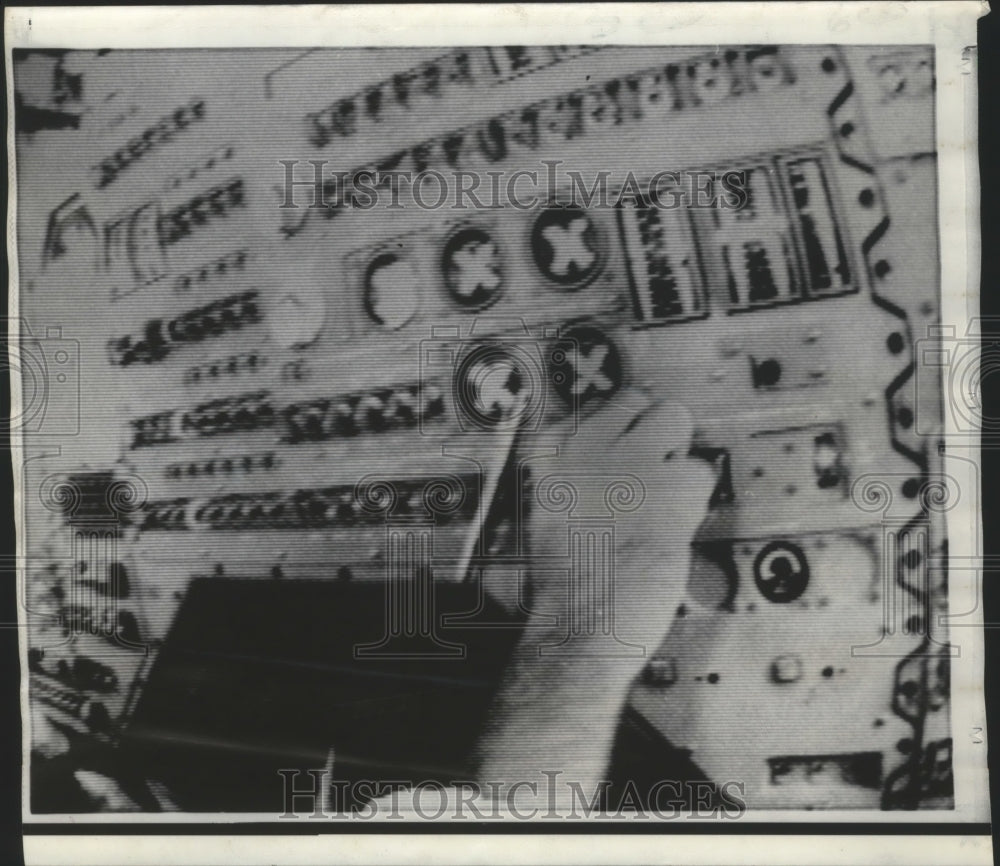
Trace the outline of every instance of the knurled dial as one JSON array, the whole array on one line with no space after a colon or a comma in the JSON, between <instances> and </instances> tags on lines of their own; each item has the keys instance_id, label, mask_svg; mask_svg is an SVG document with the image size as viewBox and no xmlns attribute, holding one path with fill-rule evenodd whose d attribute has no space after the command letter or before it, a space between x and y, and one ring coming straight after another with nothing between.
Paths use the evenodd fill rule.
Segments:
<instances>
[{"instance_id":1,"label":"knurled dial","mask_svg":"<svg viewBox=\"0 0 1000 866\"><path fill-rule=\"evenodd\" d=\"M322 293L317 289L305 287L281 288L277 290L271 301L265 318L272 338L282 348L291 349L305 346L314 342L322 330L326 313L326 305Z\"/></svg>"}]
</instances>

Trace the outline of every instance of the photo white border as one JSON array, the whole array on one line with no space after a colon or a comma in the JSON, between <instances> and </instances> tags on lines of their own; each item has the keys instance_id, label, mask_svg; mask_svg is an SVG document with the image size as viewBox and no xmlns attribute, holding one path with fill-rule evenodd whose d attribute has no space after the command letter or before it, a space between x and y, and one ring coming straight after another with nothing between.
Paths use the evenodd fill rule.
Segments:
<instances>
[{"instance_id":1,"label":"photo white border","mask_svg":"<svg viewBox=\"0 0 1000 866\"><path fill-rule=\"evenodd\" d=\"M936 54L936 110L942 298L941 323L955 324L960 334L978 312L979 256L975 62L965 49L976 44L976 20L989 11L985 1L942 0L938 2L594 4L241 7L29 7L5 9L7 105L14 106L11 48L132 48L505 45L520 44L708 45L738 43L934 44ZM82 837L29 835L25 840L25 857L33 863L161 863L166 850L176 863L367 862L603 862L747 863L856 862L858 858L907 863L992 863L990 840L983 837L832 836L802 837L676 835L667 827L663 835L530 835L332 834L321 836L169 836ZM982 628L963 628L961 676L951 682L956 808L955 812L753 811L752 822L959 822L988 820ZM181 814L30 816L25 803L25 823L73 822L97 832L102 823L190 823L274 821L276 815L201 815ZM7 137L9 152L7 242L11 274L9 316L16 323L18 292L13 111L9 111ZM966 502L949 515L949 542L954 556L978 557L978 503ZM973 462L951 461L948 472L968 469L961 489L976 489L979 446L963 443L956 453ZM24 780L26 786L30 717L27 708L26 633L21 629ZM979 588L955 578L950 587L951 609L964 610ZM20 489L15 489L18 550L24 542ZM12 413L20 412L21 384L12 369ZM22 456L20 436L13 433L11 445L16 467Z\"/></svg>"}]
</instances>

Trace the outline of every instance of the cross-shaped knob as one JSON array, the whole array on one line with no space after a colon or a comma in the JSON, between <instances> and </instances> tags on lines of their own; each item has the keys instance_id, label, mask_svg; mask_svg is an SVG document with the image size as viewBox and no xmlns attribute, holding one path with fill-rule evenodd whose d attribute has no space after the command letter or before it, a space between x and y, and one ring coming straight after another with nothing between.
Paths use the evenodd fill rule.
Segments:
<instances>
[{"instance_id":1,"label":"cross-shaped knob","mask_svg":"<svg viewBox=\"0 0 1000 866\"><path fill-rule=\"evenodd\" d=\"M446 285L454 301L461 306L470 309L480 309L494 302L500 295L502 288L502 277L499 250L496 244L487 233L479 229L471 228L460 231L446 245L443 255L442 266Z\"/></svg>"},{"instance_id":2,"label":"cross-shaped knob","mask_svg":"<svg viewBox=\"0 0 1000 866\"><path fill-rule=\"evenodd\" d=\"M579 326L566 332L550 356L550 375L556 391L568 405L582 405L596 397L608 397L620 388L623 380L621 357L616 346L601 330L592 326Z\"/></svg>"},{"instance_id":3,"label":"cross-shaped knob","mask_svg":"<svg viewBox=\"0 0 1000 866\"><path fill-rule=\"evenodd\" d=\"M597 228L590 216L579 208L551 208L542 212L536 221L532 234L532 252L536 265L544 276L554 282L567 286L581 285L593 278L601 267L603 257Z\"/></svg>"}]
</instances>

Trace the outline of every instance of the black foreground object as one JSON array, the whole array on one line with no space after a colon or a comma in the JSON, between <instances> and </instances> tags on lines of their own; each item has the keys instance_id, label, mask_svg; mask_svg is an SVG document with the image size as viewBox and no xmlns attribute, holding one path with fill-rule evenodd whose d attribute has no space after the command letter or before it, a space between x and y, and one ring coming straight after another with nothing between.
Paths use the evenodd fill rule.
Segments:
<instances>
[{"instance_id":1,"label":"black foreground object","mask_svg":"<svg viewBox=\"0 0 1000 866\"><path fill-rule=\"evenodd\" d=\"M289 805L285 785L307 792L314 783L307 770L323 771L332 747L335 756L330 779L344 785L329 810L356 807L375 792L372 785L359 786L353 799L351 786L359 782L448 783L472 779L469 758L522 625L480 594L475 584L434 584L434 635L384 641L390 629L385 583L275 580L259 581L205 578L193 582L149 677L118 752L122 767L131 776L162 781L182 812L255 812L279 816ZM608 775L612 786L601 804L614 810L628 780L636 784L641 800L657 781L668 779L687 784L705 779L701 771L629 709L618 731ZM311 812L320 803L303 796L294 801L296 811Z\"/></svg>"},{"instance_id":2,"label":"black foreground object","mask_svg":"<svg viewBox=\"0 0 1000 866\"><path fill-rule=\"evenodd\" d=\"M489 601L481 605L477 586L470 584L433 584L433 637L398 638L380 646L390 629L385 583L274 580L260 581L207 578L194 580L150 674L122 743L122 756L133 771L164 783L182 811L281 813L285 807L283 770L323 770L331 747L335 755L332 778L339 781L388 780L411 783L434 780L444 784L470 778L467 762L521 626ZM294 780L295 789L308 789L313 780L303 772ZM468 615L467 623L450 624L443 619Z\"/></svg>"}]
</instances>

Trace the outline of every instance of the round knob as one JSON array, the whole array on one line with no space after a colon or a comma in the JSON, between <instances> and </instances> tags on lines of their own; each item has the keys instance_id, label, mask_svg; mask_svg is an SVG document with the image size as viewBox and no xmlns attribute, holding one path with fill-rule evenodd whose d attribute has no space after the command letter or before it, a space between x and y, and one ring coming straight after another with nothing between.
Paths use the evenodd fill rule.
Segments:
<instances>
[{"instance_id":1,"label":"round knob","mask_svg":"<svg viewBox=\"0 0 1000 866\"><path fill-rule=\"evenodd\" d=\"M414 264L389 252L374 258L365 272L363 293L365 308L372 320L390 330L397 330L405 326L415 315L419 307L420 280Z\"/></svg>"},{"instance_id":2,"label":"round knob","mask_svg":"<svg viewBox=\"0 0 1000 866\"><path fill-rule=\"evenodd\" d=\"M497 245L485 231L477 228L466 228L455 233L445 246L442 255L442 268L445 285L453 301L459 306L468 310L480 310L494 303L502 294L503 282L499 250Z\"/></svg>"},{"instance_id":3,"label":"round knob","mask_svg":"<svg viewBox=\"0 0 1000 866\"><path fill-rule=\"evenodd\" d=\"M326 304L323 295L317 288L301 286L278 291L274 300L269 306L266 318L271 337L281 347L287 349L302 347L314 343L323 328L326 314Z\"/></svg>"},{"instance_id":4,"label":"round knob","mask_svg":"<svg viewBox=\"0 0 1000 866\"><path fill-rule=\"evenodd\" d=\"M621 356L616 346L600 329L590 326L580 326L567 331L549 354L549 375L557 393L567 405L575 406L587 403L597 397L606 398L618 391L623 382L624 374Z\"/></svg>"},{"instance_id":5,"label":"round knob","mask_svg":"<svg viewBox=\"0 0 1000 866\"><path fill-rule=\"evenodd\" d=\"M455 395L464 419L483 429L524 425L538 418L543 398L542 373L538 359L528 347L508 342L482 343L467 353L456 368L455 379Z\"/></svg>"},{"instance_id":6,"label":"round knob","mask_svg":"<svg viewBox=\"0 0 1000 866\"><path fill-rule=\"evenodd\" d=\"M603 244L598 227L587 212L577 207L563 208L546 208L536 220L531 233L531 251L536 266L546 279L566 288L579 288L594 278L603 266Z\"/></svg>"},{"instance_id":7,"label":"round knob","mask_svg":"<svg viewBox=\"0 0 1000 866\"><path fill-rule=\"evenodd\" d=\"M760 52L753 57L748 59L753 81L758 90L766 91L774 89L782 83L782 71L777 58L775 54L771 53Z\"/></svg>"},{"instance_id":8,"label":"round knob","mask_svg":"<svg viewBox=\"0 0 1000 866\"><path fill-rule=\"evenodd\" d=\"M692 85L701 102L708 104L717 102L729 95L728 79L719 59L714 57L712 60L699 62L694 64L688 68L688 73L692 81Z\"/></svg>"}]
</instances>

